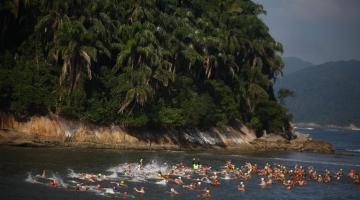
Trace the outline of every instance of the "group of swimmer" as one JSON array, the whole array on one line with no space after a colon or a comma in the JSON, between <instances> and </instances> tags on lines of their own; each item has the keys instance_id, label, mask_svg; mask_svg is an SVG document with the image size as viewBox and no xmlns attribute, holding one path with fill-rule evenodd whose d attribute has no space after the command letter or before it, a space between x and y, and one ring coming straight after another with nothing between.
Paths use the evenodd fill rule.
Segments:
<instances>
[{"instance_id":1,"label":"group of swimmer","mask_svg":"<svg viewBox=\"0 0 360 200\"><path fill-rule=\"evenodd\" d=\"M324 185L336 181L340 181L346 178L354 184L360 184L359 173L354 169L350 169L346 177L344 170L340 168L336 173L326 170L322 173L318 172L312 166L306 169L302 166L296 165L292 168L277 164L270 165L267 162L263 168L259 168L257 164L247 163L243 166L237 168L231 160L226 161L224 166L217 170L212 169L212 167L201 164L198 159L193 159L191 167L187 167L182 161L168 170L164 171L158 170L151 178L158 182L163 181L172 185L169 191L165 191L170 195L175 196L182 194L173 186L181 187L185 190L199 190L199 197L208 198L212 196L212 190L218 187L221 183L221 179L240 181L236 191L242 192L246 192L246 187L245 182L251 179L256 175L260 178L259 183L259 188L264 188L269 187L273 184L278 184L283 185L286 190L290 190L296 187L304 187L310 181L314 181ZM128 197L131 191L135 194L143 195L147 192L144 187L130 189L124 180L118 180L110 178L108 176L101 174L96 175L92 174L81 173L75 178L83 180L91 184L86 185L82 183L77 183L72 189L76 191L87 191L91 189L102 190L106 193L115 194L115 190L124 197ZM138 163L132 164L128 164L124 171L120 172L125 176L131 174L133 170L144 168L144 161L142 158ZM56 179L48 178L51 187L57 187ZM101 185L102 181L109 181L111 188L107 187ZM41 178L46 178L45 170Z\"/></svg>"}]
</instances>

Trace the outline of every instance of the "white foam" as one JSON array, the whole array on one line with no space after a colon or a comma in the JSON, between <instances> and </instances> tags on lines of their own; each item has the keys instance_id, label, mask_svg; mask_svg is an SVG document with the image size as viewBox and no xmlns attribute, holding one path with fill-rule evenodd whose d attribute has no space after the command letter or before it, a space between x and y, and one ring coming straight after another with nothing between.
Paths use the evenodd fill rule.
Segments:
<instances>
[{"instance_id":1,"label":"white foam","mask_svg":"<svg viewBox=\"0 0 360 200\"><path fill-rule=\"evenodd\" d=\"M113 171L112 174L107 176L108 178L113 179L119 178L117 174L117 172Z\"/></svg>"},{"instance_id":2,"label":"white foam","mask_svg":"<svg viewBox=\"0 0 360 200\"><path fill-rule=\"evenodd\" d=\"M349 150L346 151L355 152L360 152L360 149L351 149Z\"/></svg>"},{"instance_id":3,"label":"white foam","mask_svg":"<svg viewBox=\"0 0 360 200\"><path fill-rule=\"evenodd\" d=\"M79 176L79 174L74 172L74 170L70 169L68 169L69 172L67 176L70 178L78 178Z\"/></svg>"},{"instance_id":4,"label":"white foam","mask_svg":"<svg viewBox=\"0 0 360 200\"><path fill-rule=\"evenodd\" d=\"M33 183L41 183L37 181L34 177L34 175L33 177L31 172L26 173L28 174L27 178L25 180L26 182Z\"/></svg>"},{"instance_id":5,"label":"white foam","mask_svg":"<svg viewBox=\"0 0 360 200\"><path fill-rule=\"evenodd\" d=\"M271 158L269 159L284 161L294 162L303 163L320 164L328 165L341 166L347 166L360 167L360 164L353 164L332 162L324 161L317 161L301 160L293 159L277 158Z\"/></svg>"},{"instance_id":6,"label":"white foam","mask_svg":"<svg viewBox=\"0 0 360 200\"><path fill-rule=\"evenodd\" d=\"M52 174L52 178L55 179L58 184L58 186L60 186L64 188L67 188L68 186L63 180L61 177L55 174Z\"/></svg>"},{"instance_id":7,"label":"white foam","mask_svg":"<svg viewBox=\"0 0 360 200\"><path fill-rule=\"evenodd\" d=\"M114 190L111 188L104 188L106 194L115 194Z\"/></svg>"},{"instance_id":8,"label":"white foam","mask_svg":"<svg viewBox=\"0 0 360 200\"><path fill-rule=\"evenodd\" d=\"M166 185L168 181L166 180L163 180L155 182L155 184L162 185Z\"/></svg>"},{"instance_id":9,"label":"white foam","mask_svg":"<svg viewBox=\"0 0 360 200\"><path fill-rule=\"evenodd\" d=\"M226 180L230 180L232 178L228 175L225 176L221 179Z\"/></svg>"},{"instance_id":10,"label":"white foam","mask_svg":"<svg viewBox=\"0 0 360 200\"><path fill-rule=\"evenodd\" d=\"M138 182L140 181L144 181L147 179L152 179L157 178L157 172L160 171L163 173L165 173L169 172L170 168L166 163L162 164L160 164L156 161L151 161L151 162L147 164L142 167L137 163L126 163L110 168L106 171L111 172L114 177L116 172L116 177L120 174L126 177L130 177L130 181Z\"/></svg>"}]
</instances>

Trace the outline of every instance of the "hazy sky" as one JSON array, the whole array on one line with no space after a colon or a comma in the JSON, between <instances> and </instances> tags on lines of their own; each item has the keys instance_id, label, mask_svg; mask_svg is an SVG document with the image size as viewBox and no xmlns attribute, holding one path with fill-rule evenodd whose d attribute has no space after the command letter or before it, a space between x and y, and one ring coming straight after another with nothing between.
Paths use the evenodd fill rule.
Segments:
<instances>
[{"instance_id":1,"label":"hazy sky","mask_svg":"<svg viewBox=\"0 0 360 200\"><path fill-rule=\"evenodd\" d=\"M294 56L299 57L316 64L328 61L356 59L360 60L360 0L255 0L255 2L262 4L267 11L267 15L262 17L270 29L271 33L276 39L284 45L285 51L284 56Z\"/></svg>"}]
</instances>

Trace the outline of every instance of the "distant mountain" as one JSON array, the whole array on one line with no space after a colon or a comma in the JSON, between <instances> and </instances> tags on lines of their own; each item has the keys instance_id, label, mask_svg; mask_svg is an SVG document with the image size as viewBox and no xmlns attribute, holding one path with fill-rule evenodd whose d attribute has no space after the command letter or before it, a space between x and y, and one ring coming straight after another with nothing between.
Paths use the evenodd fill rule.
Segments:
<instances>
[{"instance_id":1,"label":"distant mountain","mask_svg":"<svg viewBox=\"0 0 360 200\"><path fill-rule=\"evenodd\" d=\"M292 73L303 69L309 67L314 66L315 65L309 62L296 57L284 57L283 59L285 66L284 70L284 74L285 76Z\"/></svg>"},{"instance_id":2,"label":"distant mountain","mask_svg":"<svg viewBox=\"0 0 360 200\"><path fill-rule=\"evenodd\" d=\"M331 62L306 68L292 73L279 80L276 85L277 88L287 88L296 92L295 97L291 97L286 100L286 104L290 111L293 113L295 122L303 122L308 123L312 122L320 124L327 124L342 125L346 126L350 124L360 125L360 61L350 60L352 61L347 61Z\"/></svg>"}]
</instances>

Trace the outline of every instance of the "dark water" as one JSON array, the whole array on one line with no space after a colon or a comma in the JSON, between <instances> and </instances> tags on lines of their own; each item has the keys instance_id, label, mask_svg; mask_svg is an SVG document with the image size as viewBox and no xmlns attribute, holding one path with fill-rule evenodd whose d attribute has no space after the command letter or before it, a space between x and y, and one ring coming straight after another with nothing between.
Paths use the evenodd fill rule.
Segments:
<instances>
[{"instance_id":1,"label":"dark water","mask_svg":"<svg viewBox=\"0 0 360 200\"><path fill-rule=\"evenodd\" d=\"M309 153L279 152L268 152L252 154L242 154L238 152L233 153L205 152L136 151L102 150L61 148L57 149L0 147L0 199L25 199L29 200L42 199L122 199L122 197L114 195L102 195L91 192L76 192L62 188L52 188L47 185L37 184L27 182L28 174L40 174L45 168L51 176L62 178L65 182L69 181L70 169L78 173L81 172L111 175L110 169L125 163L138 162L141 157L146 161L155 160L161 166L166 162L170 166L182 160L189 166L193 157L198 157L202 163L210 165L214 168L218 168L230 159L238 166L250 161L256 163L261 167L266 163L277 163L292 167L297 163L306 167L313 166L319 171L327 169L335 171L342 167L346 172L351 168L360 169L360 154L356 151L360 150L360 132L350 131L313 130L309 133L316 139L325 139L333 143L338 150L336 154L328 155ZM348 179L328 184L319 184L311 181L304 187L296 187L290 191L285 190L283 186L276 184L269 188L261 189L258 185L259 177L255 176L250 180L245 182L247 189L244 193L237 192L238 181L221 180L221 185L217 188L211 188L212 194L212 199L224 199L228 200L235 199L360 199L360 186L354 185ZM143 183L126 180L129 187L130 199L199 199L199 191L187 191L180 187L170 183L166 185L158 185L150 181ZM146 195L136 195L131 189L136 186L145 186ZM164 193L174 186L181 194L175 198ZM191 182L185 180L186 184Z\"/></svg>"}]
</instances>

